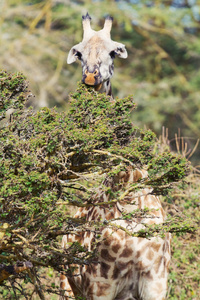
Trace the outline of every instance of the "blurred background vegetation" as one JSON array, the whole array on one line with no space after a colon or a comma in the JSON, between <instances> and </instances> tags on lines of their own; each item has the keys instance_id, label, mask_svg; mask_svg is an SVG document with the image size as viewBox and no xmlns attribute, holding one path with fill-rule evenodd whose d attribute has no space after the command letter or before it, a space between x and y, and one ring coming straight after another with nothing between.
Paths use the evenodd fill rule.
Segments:
<instances>
[{"instance_id":1,"label":"blurred background vegetation","mask_svg":"<svg viewBox=\"0 0 200 300\"><path fill-rule=\"evenodd\" d=\"M165 127L172 147L177 149L192 160L195 166L199 164L199 152L200 148L197 144L200 136L200 102L199 97L200 75L200 0L148 1L133 0L127 1L84 1L50 0L43 1L37 0L0 0L0 21L1 25L0 38L0 67L12 72L21 71L26 75L30 82L31 91L37 96L31 100L33 107L56 106L63 110L67 108L68 94L76 88L77 83L81 78L81 66L77 64L67 65L66 60L68 52L72 46L82 40L82 32L81 15L88 11L92 17L92 25L95 30L101 29L105 15L109 14L114 17L112 32L112 39L126 45L129 55L127 60L115 59L115 73L112 82L115 97L123 97L133 93L138 108L133 117L133 121L140 126L150 128L159 136Z\"/></svg>"}]
</instances>

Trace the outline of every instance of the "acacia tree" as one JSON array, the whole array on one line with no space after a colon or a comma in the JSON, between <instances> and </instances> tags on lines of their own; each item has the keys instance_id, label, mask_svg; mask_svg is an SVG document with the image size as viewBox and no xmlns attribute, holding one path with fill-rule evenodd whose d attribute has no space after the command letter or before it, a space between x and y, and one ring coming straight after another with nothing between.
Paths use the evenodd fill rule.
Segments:
<instances>
[{"instance_id":1,"label":"acacia tree","mask_svg":"<svg viewBox=\"0 0 200 300\"><path fill-rule=\"evenodd\" d=\"M44 279L44 275L50 267L53 273L63 271L63 267L73 263L88 264L96 253L89 252L78 243L72 244L65 252L61 249L60 242L62 234L85 231L91 225L82 220L73 219L72 214L69 207L80 207L93 205L92 201L95 195L96 188L100 186L105 176L112 176L129 166L140 168L145 165L149 173L149 177L141 183L136 183L132 188L137 190L146 186L152 186L154 194L164 195L188 174L190 168L189 163L186 159L169 151L168 147L161 147L153 131L137 128L130 120L130 113L135 107L132 97L110 101L110 97L96 92L81 85L77 89L70 97L70 109L66 112L59 112L55 109L43 108L36 112L31 108L25 110L25 104L29 93L26 80L22 74L12 74L2 71L0 75L1 110L0 155L1 162L0 173L0 255L1 262L0 271L0 281L2 285L0 292L7 299L18 299L22 297L30 299L36 294L43 300L48 293L59 294L59 288L54 284ZM137 234L145 238L158 233L194 231L192 226L187 220L169 219L163 226L148 227ZM111 194L112 203L123 199L123 190ZM93 227L98 231L100 227L108 225L94 222ZM12 107L9 120L4 119Z\"/></svg>"}]
</instances>

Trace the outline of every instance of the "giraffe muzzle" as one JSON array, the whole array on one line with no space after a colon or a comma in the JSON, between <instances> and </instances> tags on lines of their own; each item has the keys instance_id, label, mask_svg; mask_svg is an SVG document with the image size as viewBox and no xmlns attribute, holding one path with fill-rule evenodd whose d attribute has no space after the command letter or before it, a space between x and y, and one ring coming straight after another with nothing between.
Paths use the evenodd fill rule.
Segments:
<instances>
[{"instance_id":1,"label":"giraffe muzzle","mask_svg":"<svg viewBox=\"0 0 200 300\"><path fill-rule=\"evenodd\" d=\"M91 86L95 86L101 84L101 77L99 73L98 69L96 69L92 72L90 72L86 69L84 74L83 75L82 82L86 84Z\"/></svg>"}]
</instances>

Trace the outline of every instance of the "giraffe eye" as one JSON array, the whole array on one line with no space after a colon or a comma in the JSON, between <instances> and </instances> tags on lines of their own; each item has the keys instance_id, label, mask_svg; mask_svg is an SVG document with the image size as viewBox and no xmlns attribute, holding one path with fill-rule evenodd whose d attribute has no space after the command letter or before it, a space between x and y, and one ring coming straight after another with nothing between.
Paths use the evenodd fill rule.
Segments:
<instances>
[{"instance_id":1,"label":"giraffe eye","mask_svg":"<svg viewBox=\"0 0 200 300\"><path fill-rule=\"evenodd\" d=\"M80 61L82 59L82 55L81 52L77 51L75 55Z\"/></svg>"},{"instance_id":2,"label":"giraffe eye","mask_svg":"<svg viewBox=\"0 0 200 300\"><path fill-rule=\"evenodd\" d=\"M114 51L112 51L109 53L111 58L114 59L116 54L116 52Z\"/></svg>"}]
</instances>

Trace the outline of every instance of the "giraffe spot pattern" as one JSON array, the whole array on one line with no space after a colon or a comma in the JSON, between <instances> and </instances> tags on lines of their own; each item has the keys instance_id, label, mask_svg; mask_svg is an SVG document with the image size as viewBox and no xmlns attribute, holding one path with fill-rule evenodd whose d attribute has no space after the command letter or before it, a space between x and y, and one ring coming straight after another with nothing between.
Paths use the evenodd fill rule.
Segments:
<instances>
[{"instance_id":1,"label":"giraffe spot pattern","mask_svg":"<svg viewBox=\"0 0 200 300\"><path fill-rule=\"evenodd\" d=\"M170 234L166 234L165 238L155 237L148 239L128 236L123 230L111 227L107 228L102 226L100 239L96 242L94 232L88 230L78 235L67 235L63 237L62 244L63 248L67 248L68 243L77 240L89 249L93 249L93 243L97 249L97 256L93 259L92 263L86 266L78 266L74 271L74 279L68 278L68 284L61 274L60 283L61 289L66 290L64 298L61 295L60 299L67 299L73 295L83 297L89 300L100 298L108 300L120 300L124 299L145 300L153 299L160 300L164 299L167 291L167 278L170 260ZM88 221L94 218L94 220L117 219L113 224L119 224L125 228L134 231L144 227L136 222L142 222L158 224L163 222L164 218L164 214L161 209L161 205L158 198L150 195L151 191L146 189L137 193L137 202L132 192L127 198L131 202L135 202L134 207L146 207L148 203L156 208L152 212L153 218L133 218L132 221L119 220L122 215L122 211L130 209L129 202L124 201L111 206L107 205L95 206L91 208L80 210L80 216L76 213L76 218L80 217L83 213ZM121 173L118 179L114 178L112 182L111 178L105 180L105 185L114 188L114 182L119 182L120 188L128 187L134 178L143 178L147 172L138 169L135 176L135 170L129 169L125 172ZM109 196L100 189L95 198L95 203L109 200ZM155 198L155 204L151 203ZM158 209L159 214L155 213ZM151 197L150 201L147 197Z\"/></svg>"},{"instance_id":2,"label":"giraffe spot pattern","mask_svg":"<svg viewBox=\"0 0 200 300\"><path fill-rule=\"evenodd\" d=\"M109 264L102 262L101 263L100 271L101 277L102 277L106 279L108 279L108 272L110 268L111 268Z\"/></svg>"},{"instance_id":3,"label":"giraffe spot pattern","mask_svg":"<svg viewBox=\"0 0 200 300\"><path fill-rule=\"evenodd\" d=\"M114 262L115 261L115 257L111 256L108 250L106 249L102 249L100 254L101 258L109 262Z\"/></svg>"}]
</instances>

